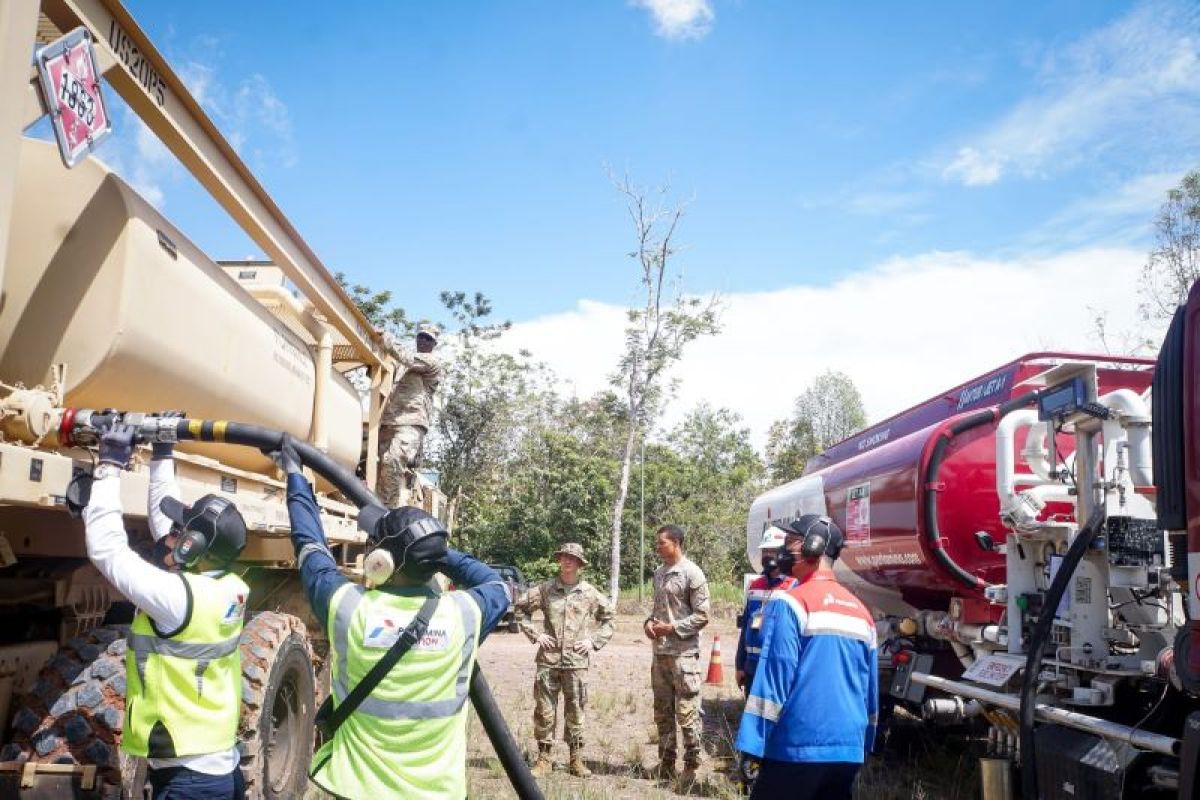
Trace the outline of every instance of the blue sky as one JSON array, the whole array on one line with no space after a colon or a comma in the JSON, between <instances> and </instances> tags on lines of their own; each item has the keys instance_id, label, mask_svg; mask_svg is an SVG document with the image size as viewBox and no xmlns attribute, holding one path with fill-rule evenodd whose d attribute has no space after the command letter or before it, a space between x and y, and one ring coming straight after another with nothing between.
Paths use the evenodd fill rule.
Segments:
<instances>
[{"instance_id":1,"label":"blue sky","mask_svg":"<svg viewBox=\"0 0 1200 800\"><path fill-rule=\"evenodd\" d=\"M630 226L605 172L606 164L644 184L670 183L690 203L679 260L689 292L723 292L733 305L726 334L754 348L754 333L734 330L739 300L795 291L816 292L830 308L853 308L853 292L882 275L904 276L950 265L969 287L971 269L1041 270L1093 257L1094 269L1131 277L1149 242L1150 222L1166 188L1200 163L1200 11L1186 2L800 3L781 0L610 0L343 4L193 3L129 0L129 6L329 267L378 288L392 289L414 316L436 315L439 289L483 290L501 315L530 326L532 343L557 336L546 320L610 313L634 297ZM254 249L154 143L128 125L102 155L118 166L214 257L242 257ZM975 362L931 377L897 398L872 374L858 375L874 417L992 366ZM1015 347L1087 343L1076 328L1038 315L1009 337ZM855 370L855 363L821 350L793 370L797 390L823 365ZM585 359L592 377L571 375L574 385L601 384L615 351L606 346ZM1125 321L1132 285L1093 301ZM787 398L747 415L754 427L787 407ZM551 365L579 360L577 352L548 350ZM703 384L685 398L724 398ZM912 319L896 318L888 327L913 328Z\"/></svg>"},{"instance_id":2,"label":"blue sky","mask_svg":"<svg viewBox=\"0 0 1200 800\"><path fill-rule=\"evenodd\" d=\"M800 282L823 284L888 257L936 249L993 252L1017 245L1055 215L1148 174L1179 172L1191 152L1158 152L1126 140L1094 160L1072 152L1020 167L989 185L966 185L943 172L964 148L996 127L1025 100L1061 96L1105 69L1086 60L1126 55L1096 40L1105 28L1139 13L1183 15L1182 7L1100 2L892 4L811 4L749 0L711 3L707 34L676 39L657 30L651 10L623 2L379 3L337 14L328 6L286 15L270 3L168 3L130 2L135 16L186 77L233 94L243 89L268 93L279 105L284 134L251 117L233 122L250 144L246 156L326 263L372 285L396 289L417 314L433 308L439 288L481 289L494 298L499 312L519 320L568 306L581 297L621 303L630 295L629 228L605 174L605 164L650 185L667 180L692 203L682 234L687 287L695 291L767 290ZM244 239L195 209L198 194L168 180L163 185L167 207L211 253L244 256Z\"/></svg>"}]
</instances>

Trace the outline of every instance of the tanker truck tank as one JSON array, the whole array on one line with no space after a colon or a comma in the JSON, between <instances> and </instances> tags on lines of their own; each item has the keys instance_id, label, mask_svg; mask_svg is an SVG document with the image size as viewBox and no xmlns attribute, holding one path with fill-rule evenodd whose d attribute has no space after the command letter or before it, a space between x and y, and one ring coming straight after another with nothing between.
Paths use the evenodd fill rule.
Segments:
<instances>
[{"instance_id":1,"label":"tanker truck tank","mask_svg":"<svg viewBox=\"0 0 1200 800\"><path fill-rule=\"evenodd\" d=\"M1035 353L1021 357L854 435L810 460L803 477L763 493L752 505L747 526L747 553L758 569L756 546L765 527L773 521L790 519L809 512L828 514L845 531L847 542L836 567L853 590L878 612L907 616L918 610L947 610L956 596L969 602L993 623L1002 607L988 608L984 588L1005 581L1005 557L981 544L1006 542L996 481L996 433L1001 409L1036 388L1035 377L1060 364L1076 362L1096 363L1101 392L1125 389L1143 392L1151 382L1153 361L1055 353ZM1072 438L1060 435L1056 440L1060 457L1069 458ZM1027 429L1018 430L1012 443L1018 452L1024 448ZM1070 506L1049 502L1041 515L1065 511Z\"/></svg>"},{"instance_id":2,"label":"tanker truck tank","mask_svg":"<svg viewBox=\"0 0 1200 800\"><path fill-rule=\"evenodd\" d=\"M7 256L4 315L0 315L0 375L6 381L49 385L55 365L65 365L64 405L76 407L177 408L194 417L233 418L284 430L301 439L314 438L314 425L323 414L325 427L320 436L333 460L352 469L361 457L363 408L355 388L334 370L321 380L306 341L260 304L117 175L93 158L64 171L53 144L26 139L22 144L12 229ZM231 466L260 473L273 472L271 462L255 450L188 442L180 450L220 459ZM322 407L314 411L317 383L324 384Z\"/></svg>"}]
</instances>

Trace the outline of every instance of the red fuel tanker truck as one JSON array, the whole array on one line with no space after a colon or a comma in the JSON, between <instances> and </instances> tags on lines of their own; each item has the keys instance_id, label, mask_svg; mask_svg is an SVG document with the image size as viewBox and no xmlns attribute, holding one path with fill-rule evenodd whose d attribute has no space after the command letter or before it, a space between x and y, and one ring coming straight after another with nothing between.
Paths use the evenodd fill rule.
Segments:
<instances>
[{"instance_id":1,"label":"red fuel tanker truck","mask_svg":"<svg viewBox=\"0 0 1200 800\"><path fill-rule=\"evenodd\" d=\"M982 793L986 800L1014 797L1065 798L1200 797L1200 505L1200 350L1200 288L1195 288L1171 325L1157 360L1047 352L1024 355L841 441L810 461L802 477L763 493L751 506L747 528L748 554L758 570L758 544L767 526L808 513L826 513L842 527L848 541L835 567L841 579L870 607L877 621L881 698L885 710L901 706L927 722L969 731L980 741Z\"/></svg>"}]
</instances>

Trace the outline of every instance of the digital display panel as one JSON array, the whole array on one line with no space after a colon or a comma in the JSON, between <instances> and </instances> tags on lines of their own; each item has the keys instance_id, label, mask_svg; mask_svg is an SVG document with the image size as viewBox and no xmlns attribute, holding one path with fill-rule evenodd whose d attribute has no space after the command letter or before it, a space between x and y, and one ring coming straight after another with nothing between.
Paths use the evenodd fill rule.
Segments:
<instances>
[{"instance_id":1,"label":"digital display panel","mask_svg":"<svg viewBox=\"0 0 1200 800\"><path fill-rule=\"evenodd\" d=\"M1058 419L1075 411L1086 402L1086 390L1083 378L1075 378L1066 383L1046 390L1039 395L1039 419L1043 421Z\"/></svg>"}]
</instances>

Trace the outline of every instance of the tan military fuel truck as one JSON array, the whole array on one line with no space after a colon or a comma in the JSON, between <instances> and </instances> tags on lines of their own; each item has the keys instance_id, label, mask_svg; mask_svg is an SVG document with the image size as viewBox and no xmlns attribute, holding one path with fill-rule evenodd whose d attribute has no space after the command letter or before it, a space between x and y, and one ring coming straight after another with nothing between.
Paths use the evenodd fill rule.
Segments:
<instances>
[{"instance_id":1,"label":"tan military fuel truck","mask_svg":"<svg viewBox=\"0 0 1200 800\"><path fill-rule=\"evenodd\" d=\"M66 489L74 474L92 470L95 453L65 436L78 409L185 410L191 418L237 420L289 432L353 471L362 462L366 476L374 476L379 414L395 375L395 363L370 325L275 205L117 0L11 0L0 4L0 718L0 796L99 796L141 795L144 770L119 754L124 698L124 630L134 610L99 574L86 557L82 522L67 513ZM299 797L303 792L327 647L302 595L292 556L282 477L267 458L252 448L180 442L175 463L185 503L212 491L236 501L252 534L237 569L252 588L243 643L243 765L251 797ZM218 264L101 161L88 156L69 169L55 143L22 137L22 131L46 112L46 97L29 62L34 48L81 28L89 33L105 84L117 92L268 256L268 261ZM350 573L361 561L363 535L355 526L356 508L314 475L331 548ZM130 539L147 543L147 449L121 481ZM452 513L437 490L418 482L415 500L444 520ZM354 370L363 376L361 392L345 376Z\"/></svg>"}]
</instances>

